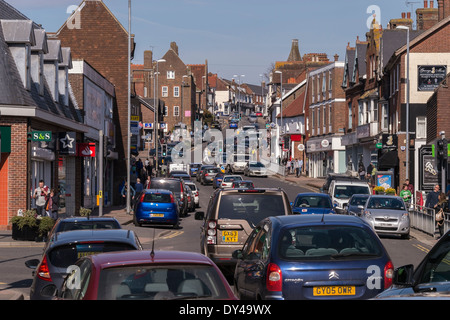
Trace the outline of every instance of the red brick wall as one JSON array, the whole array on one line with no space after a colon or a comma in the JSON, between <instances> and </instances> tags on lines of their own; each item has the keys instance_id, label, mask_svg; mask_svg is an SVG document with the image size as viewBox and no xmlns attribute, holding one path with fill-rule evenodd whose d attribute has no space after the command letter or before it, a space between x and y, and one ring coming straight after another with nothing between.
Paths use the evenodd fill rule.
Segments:
<instances>
[{"instance_id":1,"label":"red brick wall","mask_svg":"<svg viewBox=\"0 0 450 320\"><path fill-rule=\"evenodd\" d=\"M116 95L116 104L114 114L116 126L116 148L119 154L119 158L118 163L115 167L115 174L118 180L126 175L126 167L125 162L127 141L128 93L128 36L127 32L113 16L101 1L85 1L80 14L81 27L79 29L63 26L55 36L62 41L62 46L70 47L73 59L84 59L95 69L111 82L115 85Z\"/></svg>"}]
</instances>

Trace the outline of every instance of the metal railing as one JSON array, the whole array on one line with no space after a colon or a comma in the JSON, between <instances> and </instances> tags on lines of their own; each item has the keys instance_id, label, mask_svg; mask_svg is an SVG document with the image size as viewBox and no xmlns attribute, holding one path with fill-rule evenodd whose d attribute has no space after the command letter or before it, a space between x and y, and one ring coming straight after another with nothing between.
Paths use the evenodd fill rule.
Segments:
<instances>
[{"instance_id":1,"label":"metal railing","mask_svg":"<svg viewBox=\"0 0 450 320\"><path fill-rule=\"evenodd\" d=\"M409 210L410 216L411 227L426 233L434 237L436 229L435 211L436 210L415 204L412 204ZM444 233L448 231L450 227L450 219L449 213L445 213L444 224Z\"/></svg>"}]
</instances>

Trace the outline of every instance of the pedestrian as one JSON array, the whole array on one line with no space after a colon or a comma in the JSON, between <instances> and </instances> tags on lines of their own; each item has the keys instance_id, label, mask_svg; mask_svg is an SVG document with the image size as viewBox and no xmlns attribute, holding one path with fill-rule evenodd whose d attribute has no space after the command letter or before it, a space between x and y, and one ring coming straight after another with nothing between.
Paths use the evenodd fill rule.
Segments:
<instances>
[{"instance_id":1,"label":"pedestrian","mask_svg":"<svg viewBox=\"0 0 450 320\"><path fill-rule=\"evenodd\" d=\"M146 189L150 189L151 187L151 176L149 173L147 180L145 181L144 188Z\"/></svg>"},{"instance_id":2,"label":"pedestrian","mask_svg":"<svg viewBox=\"0 0 450 320\"><path fill-rule=\"evenodd\" d=\"M121 191L122 198L123 200L122 204L125 205L126 205L127 199L127 194L129 191L130 189L130 199L134 199L133 198L135 194L135 190L131 185L129 189L128 186L127 182L126 181Z\"/></svg>"},{"instance_id":3,"label":"pedestrian","mask_svg":"<svg viewBox=\"0 0 450 320\"><path fill-rule=\"evenodd\" d=\"M290 170L293 175L294 173L294 165L295 167L294 161L291 161L291 163Z\"/></svg>"},{"instance_id":4,"label":"pedestrian","mask_svg":"<svg viewBox=\"0 0 450 320\"><path fill-rule=\"evenodd\" d=\"M300 159L298 161L298 166L299 168L297 177L301 176L302 173L303 161L304 160Z\"/></svg>"},{"instance_id":5,"label":"pedestrian","mask_svg":"<svg viewBox=\"0 0 450 320\"><path fill-rule=\"evenodd\" d=\"M48 198L47 196L46 206L46 210L48 214L52 219L56 221L58 219L59 201L59 193L55 191L54 187L50 191Z\"/></svg>"},{"instance_id":6,"label":"pedestrian","mask_svg":"<svg viewBox=\"0 0 450 320\"><path fill-rule=\"evenodd\" d=\"M365 170L364 166L362 162L361 161L359 167L358 172L361 180L364 180L365 178L366 173Z\"/></svg>"},{"instance_id":7,"label":"pedestrian","mask_svg":"<svg viewBox=\"0 0 450 320\"><path fill-rule=\"evenodd\" d=\"M372 174L374 167L373 163L371 161L369 165L368 165L366 173L370 175L372 175Z\"/></svg>"},{"instance_id":8,"label":"pedestrian","mask_svg":"<svg viewBox=\"0 0 450 320\"><path fill-rule=\"evenodd\" d=\"M39 186L34 190L33 197L35 200L37 215L44 216L46 215L45 208L46 203L49 189L44 183L44 180L41 179L39 182Z\"/></svg>"},{"instance_id":9,"label":"pedestrian","mask_svg":"<svg viewBox=\"0 0 450 320\"><path fill-rule=\"evenodd\" d=\"M441 220L436 219L436 224L438 228L439 232L439 237L438 239L442 237L444 233L444 221L445 213L446 213L448 209L448 205L447 198L445 193L441 192L439 195L439 200L435 207L435 212L436 214L442 209L444 215Z\"/></svg>"},{"instance_id":10,"label":"pedestrian","mask_svg":"<svg viewBox=\"0 0 450 320\"><path fill-rule=\"evenodd\" d=\"M286 168L287 169L286 171L288 176L291 172L291 165L292 161L289 159L286 164Z\"/></svg>"},{"instance_id":11,"label":"pedestrian","mask_svg":"<svg viewBox=\"0 0 450 320\"><path fill-rule=\"evenodd\" d=\"M298 164L299 166L298 161L298 159L296 158L293 160L294 164L294 173L297 178L298 175L298 171L299 169Z\"/></svg>"},{"instance_id":12,"label":"pedestrian","mask_svg":"<svg viewBox=\"0 0 450 320\"><path fill-rule=\"evenodd\" d=\"M436 184L433 191L428 194L426 198L425 207L434 209L439 201L439 197L440 191L439 193L440 188L439 185Z\"/></svg>"},{"instance_id":13,"label":"pedestrian","mask_svg":"<svg viewBox=\"0 0 450 320\"><path fill-rule=\"evenodd\" d=\"M408 209L411 202L411 196L412 196L411 192L406 184L403 184L403 186L402 190L399 195L404 201Z\"/></svg>"},{"instance_id":14,"label":"pedestrian","mask_svg":"<svg viewBox=\"0 0 450 320\"><path fill-rule=\"evenodd\" d=\"M137 181L135 185L135 193L138 194L143 191L144 188L140 178L137 178Z\"/></svg>"}]
</instances>

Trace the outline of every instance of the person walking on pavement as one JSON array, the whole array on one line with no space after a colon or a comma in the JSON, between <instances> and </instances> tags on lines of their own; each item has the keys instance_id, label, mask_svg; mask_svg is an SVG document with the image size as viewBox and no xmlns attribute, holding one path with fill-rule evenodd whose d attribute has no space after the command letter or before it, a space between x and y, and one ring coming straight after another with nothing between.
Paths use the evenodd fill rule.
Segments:
<instances>
[{"instance_id":1,"label":"person walking on pavement","mask_svg":"<svg viewBox=\"0 0 450 320\"><path fill-rule=\"evenodd\" d=\"M435 209L439 201L439 197L440 191L439 193L440 188L439 185L436 184L433 191L428 194L426 198L425 207Z\"/></svg>"},{"instance_id":2,"label":"person walking on pavement","mask_svg":"<svg viewBox=\"0 0 450 320\"><path fill-rule=\"evenodd\" d=\"M47 199L46 204L46 209L52 219L56 221L58 219L59 201L59 194L54 190L56 189L52 188Z\"/></svg>"},{"instance_id":3,"label":"person walking on pavement","mask_svg":"<svg viewBox=\"0 0 450 320\"><path fill-rule=\"evenodd\" d=\"M448 205L447 198L445 193L441 192L439 195L439 200L435 207L435 212L437 213L442 209L445 216L445 212L447 212ZM439 235L438 239L442 237L444 234L444 219L440 221L436 221L437 226L439 231Z\"/></svg>"},{"instance_id":4,"label":"person walking on pavement","mask_svg":"<svg viewBox=\"0 0 450 320\"><path fill-rule=\"evenodd\" d=\"M122 199L123 199L123 203L126 205L127 194L129 191L130 189L130 197L132 200L135 194L135 190L131 185L129 189L128 186L127 182L126 181L121 191Z\"/></svg>"},{"instance_id":5,"label":"person walking on pavement","mask_svg":"<svg viewBox=\"0 0 450 320\"><path fill-rule=\"evenodd\" d=\"M34 190L33 197L35 200L37 215L44 216L45 216L46 212L45 211L45 207L47 199L49 188L45 185L44 184L44 180L41 179L39 182L39 186Z\"/></svg>"},{"instance_id":6,"label":"person walking on pavement","mask_svg":"<svg viewBox=\"0 0 450 320\"><path fill-rule=\"evenodd\" d=\"M297 177L300 177L302 173L303 161L304 160L300 159L298 161L298 172Z\"/></svg>"}]
</instances>

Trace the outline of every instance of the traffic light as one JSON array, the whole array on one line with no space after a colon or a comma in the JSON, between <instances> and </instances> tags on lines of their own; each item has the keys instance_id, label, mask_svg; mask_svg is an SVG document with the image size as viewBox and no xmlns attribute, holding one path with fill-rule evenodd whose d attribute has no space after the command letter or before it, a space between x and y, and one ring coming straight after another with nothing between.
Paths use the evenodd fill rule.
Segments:
<instances>
[{"instance_id":1,"label":"traffic light","mask_svg":"<svg viewBox=\"0 0 450 320\"><path fill-rule=\"evenodd\" d=\"M448 149L447 144L448 146L448 141L445 139L439 139L441 140L437 140L436 145L437 143L437 155L439 159L447 160L448 158Z\"/></svg>"},{"instance_id":2,"label":"traffic light","mask_svg":"<svg viewBox=\"0 0 450 320\"><path fill-rule=\"evenodd\" d=\"M162 151L162 155L163 157L167 156L167 146L166 144L162 144L161 149L162 149L161 153Z\"/></svg>"}]
</instances>

